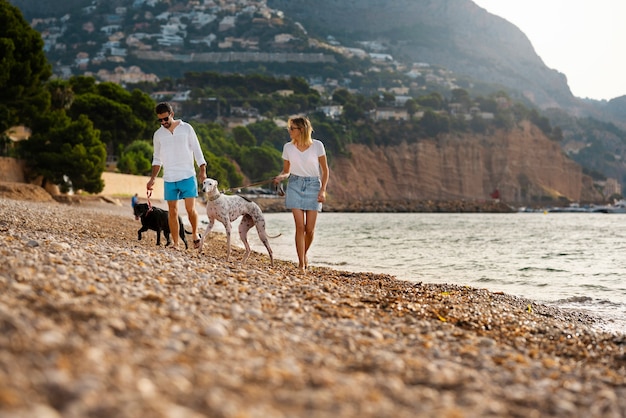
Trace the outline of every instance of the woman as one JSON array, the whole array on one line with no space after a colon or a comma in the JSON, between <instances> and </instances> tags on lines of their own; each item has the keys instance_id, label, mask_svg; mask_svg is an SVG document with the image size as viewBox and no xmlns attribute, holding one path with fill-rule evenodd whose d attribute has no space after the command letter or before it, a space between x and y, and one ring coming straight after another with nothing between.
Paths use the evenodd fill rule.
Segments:
<instances>
[{"instance_id":1,"label":"woman","mask_svg":"<svg viewBox=\"0 0 626 418\"><path fill-rule=\"evenodd\" d=\"M274 178L274 183L277 184L289 177L286 193L285 207L291 209L295 223L295 241L298 258L298 267L301 272L305 271L308 266L307 252L313 242L315 226L318 212L322 210L322 205L326 199L326 189L329 177L329 170L324 146L322 142L311 138L313 129L309 119L305 117L291 117L287 123L291 141L284 145L282 157L284 161L283 169L279 175Z\"/></svg>"}]
</instances>

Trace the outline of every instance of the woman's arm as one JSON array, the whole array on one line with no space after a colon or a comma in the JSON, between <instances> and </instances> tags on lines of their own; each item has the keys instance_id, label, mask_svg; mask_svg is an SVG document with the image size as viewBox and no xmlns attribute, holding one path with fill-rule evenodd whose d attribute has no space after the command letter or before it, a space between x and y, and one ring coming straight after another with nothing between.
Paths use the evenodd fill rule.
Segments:
<instances>
[{"instance_id":1,"label":"woman's arm","mask_svg":"<svg viewBox=\"0 0 626 418\"><path fill-rule=\"evenodd\" d=\"M326 192L327 184L329 180L329 167L328 167L326 155L323 155L318 158L321 170L321 187L318 196L318 202L324 202L326 198Z\"/></svg>"},{"instance_id":2,"label":"woman's arm","mask_svg":"<svg viewBox=\"0 0 626 418\"><path fill-rule=\"evenodd\" d=\"M289 177L290 171L290 161L288 160L283 160L284 164L283 165L283 169L280 174L275 177L273 181L274 184L277 184Z\"/></svg>"}]
</instances>

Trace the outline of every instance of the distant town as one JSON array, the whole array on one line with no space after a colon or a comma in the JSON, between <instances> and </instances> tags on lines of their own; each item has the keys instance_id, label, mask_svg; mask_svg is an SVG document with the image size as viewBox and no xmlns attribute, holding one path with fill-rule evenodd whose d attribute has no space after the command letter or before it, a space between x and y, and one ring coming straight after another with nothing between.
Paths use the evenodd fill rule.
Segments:
<instances>
[{"instance_id":1,"label":"distant town","mask_svg":"<svg viewBox=\"0 0 626 418\"><path fill-rule=\"evenodd\" d=\"M141 68L141 62L221 63L228 62L325 63L336 64L336 55L360 59L369 64L362 72L380 73L392 71L404 76L391 87L380 87L379 91L393 94L396 98L396 109L381 109L372 116L377 119L407 119L409 114L399 108L409 99L433 84L444 90L458 89L453 74L444 69L432 67L427 63L419 62L408 65L396 61L383 44L368 40L360 42L360 48L344 47L331 36L324 40L311 39L303 26L285 19L282 12L268 7L265 1L190 0L170 6L158 0L134 0L130 7L116 7L112 11L95 4L60 18L34 18L30 25L41 33L45 44L44 48L54 65L53 70L58 77L66 79L74 75L92 76L101 81L109 81L124 85L145 82L158 82L160 78L157 74L146 72ZM328 96L339 87L350 88L350 80L327 77L312 76L306 81L324 96ZM363 76L361 72L352 72L351 77ZM178 92L179 97L184 97L185 92Z\"/></svg>"}]
</instances>

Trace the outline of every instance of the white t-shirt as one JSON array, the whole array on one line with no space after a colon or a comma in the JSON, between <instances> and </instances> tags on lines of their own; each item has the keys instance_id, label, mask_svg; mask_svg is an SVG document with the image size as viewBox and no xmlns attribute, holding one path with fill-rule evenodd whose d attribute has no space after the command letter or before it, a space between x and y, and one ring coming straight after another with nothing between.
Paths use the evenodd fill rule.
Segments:
<instances>
[{"instance_id":1,"label":"white t-shirt","mask_svg":"<svg viewBox=\"0 0 626 418\"><path fill-rule=\"evenodd\" d=\"M173 182L186 179L190 177L195 177L196 173L193 162L194 158L198 166L206 163L196 133L191 125L181 120L172 133L166 128L162 126L154 133L153 140L154 153L152 165L158 165L163 167L163 179L167 182Z\"/></svg>"},{"instance_id":2,"label":"white t-shirt","mask_svg":"<svg viewBox=\"0 0 626 418\"><path fill-rule=\"evenodd\" d=\"M303 152L299 151L295 144L291 142L286 143L283 148L282 158L290 162L290 173L302 177L319 177L321 176L319 161L319 157L326 155L324 146L321 141L313 139L312 145Z\"/></svg>"}]
</instances>

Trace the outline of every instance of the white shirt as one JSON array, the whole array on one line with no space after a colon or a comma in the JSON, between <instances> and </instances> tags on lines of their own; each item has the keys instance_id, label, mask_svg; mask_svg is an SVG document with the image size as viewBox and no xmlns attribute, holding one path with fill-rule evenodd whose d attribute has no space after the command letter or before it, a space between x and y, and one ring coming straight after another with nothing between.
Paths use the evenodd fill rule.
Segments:
<instances>
[{"instance_id":1,"label":"white shirt","mask_svg":"<svg viewBox=\"0 0 626 418\"><path fill-rule=\"evenodd\" d=\"M153 141L154 152L152 165L158 165L163 167L163 179L167 182L173 182L183 180L196 175L196 171L193 163L195 159L198 166L206 163L196 133L191 125L181 120L172 133L166 128L162 126L154 132Z\"/></svg>"},{"instance_id":2,"label":"white shirt","mask_svg":"<svg viewBox=\"0 0 626 418\"><path fill-rule=\"evenodd\" d=\"M313 143L303 152L299 151L295 144L291 142L286 143L283 148L282 158L290 162L290 173L302 177L320 177L321 175L319 161L319 157L326 155L324 146L321 141L313 139Z\"/></svg>"}]
</instances>

